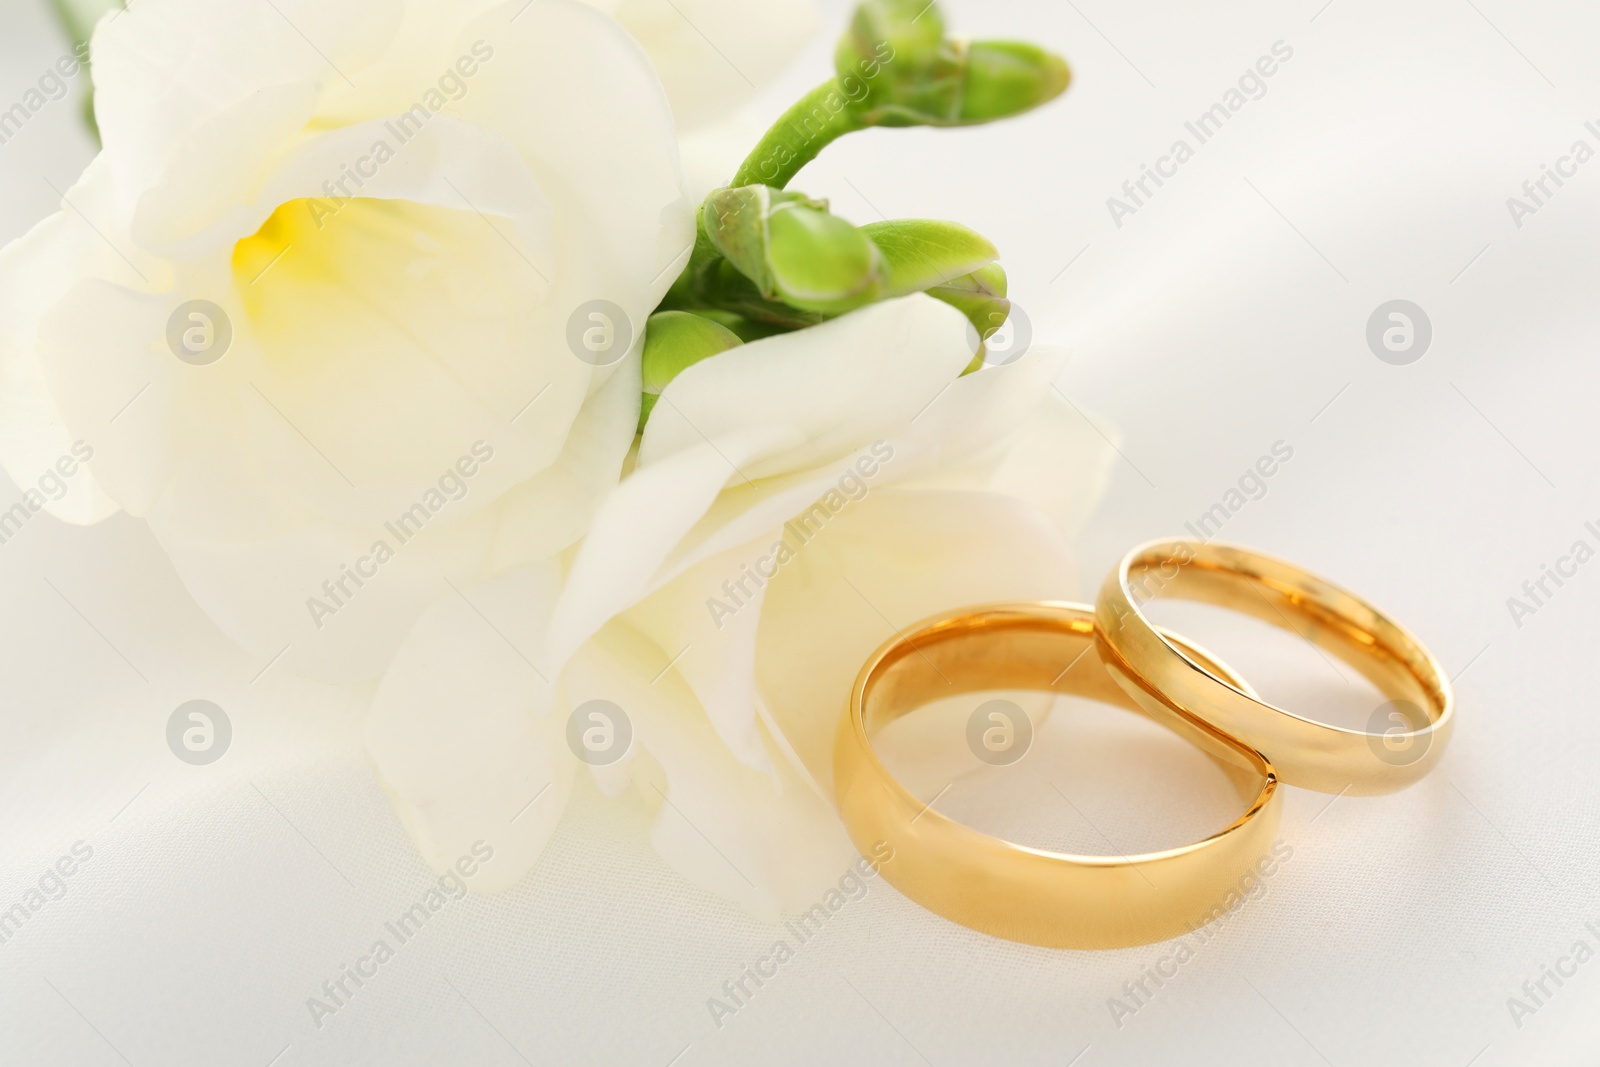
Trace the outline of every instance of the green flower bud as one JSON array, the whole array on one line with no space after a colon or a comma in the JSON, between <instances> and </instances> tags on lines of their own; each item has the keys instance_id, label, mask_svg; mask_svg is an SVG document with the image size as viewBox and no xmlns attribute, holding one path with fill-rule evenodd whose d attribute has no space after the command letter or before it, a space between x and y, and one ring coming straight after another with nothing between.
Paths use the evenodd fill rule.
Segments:
<instances>
[{"instance_id":1,"label":"green flower bud","mask_svg":"<svg viewBox=\"0 0 1600 1067\"><path fill-rule=\"evenodd\" d=\"M1036 46L1018 42L969 42L946 37L937 6L922 0L866 0L856 9L850 27L835 49L836 84L853 106L861 126L951 126L981 123L1014 116L1052 100L1066 89L1071 76L1064 59Z\"/></svg>"},{"instance_id":2,"label":"green flower bud","mask_svg":"<svg viewBox=\"0 0 1600 1067\"><path fill-rule=\"evenodd\" d=\"M960 310L973 325L981 339L985 340L1005 322L1010 312L1010 302L1007 298L1007 279L1004 269L997 263L992 263L966 275L953 279L945 284L927 289L928 294Z\"/></svg>"},{"instance_id":3,"label":"green flower bud","mask_svg":"<svg viewBox=\"0 0 1600 1067\"><path fill-rule=\"evenodd\" d=\"M850 25L835 49L836 83L853 105L862 126L887 126L944 125L959 113L961 70L955 46L945 38L943 21L936 5L923 0L868 0L857 7Z\"/></svg>"},{"instance_id":4,"label":"green flower bud","mask_svg":"<svg viewBox=\"0 0 1600 1067\"><path fill-rule=\"evenodd\" d=\"M638 427L641 432L662 391L670 381L689 366L744 343L739 337L724 326L708 317L681 311L666 311L652 314L647 321L642 357L643 398Z\"/></svg>"},{"instance_id":5,"label":"green flower bud","mask_svg":"<svg viewBox=\"0 0 1600 1067\"><path fill-rule=\"evenodd\" d=\"M826 203L758 184L712 192L701 209L702 228L718 252L754 285L760 296L806 311L837 314L868 304L882 296L885 287L883 258L872 240L851 224L828 213Z\"/></svg>"},{"instance_id":6,"label":"green flower bud","mask_svg":"<svg viewBox=\"0 0 1600 1067\"><path fill-rule=\"evenodd\" d=\"M1061 95L1070 84L1070 70L1063 58L1037 46L1021 42L977 41L966 47L966 77L959 118L963 123L981 123L1020 114Z\"/></svg>"},{"instance_id":7,"label":"green flower bud","mask_svg":"<svg viewBox=\"0 0 1600 1067\"><path fill-rule=\"evenodd\" d=\"M948 285L998 259L998 250L986 238L969 228L953 222L934 220L907 219L868 224L860 228L877 246L887 266L887 296L900 296Z\"/></svg>"},{"instance_id":8,"label":"green flower bud","mask_svg":"<svg viewBox=\"0 0 1600 1067\"><path fill-rule=\"evenodd\" d=\"M979 234L957 223L931 220L895 220L861 227L879 247L889 268L888 296L899 296L921 291L956 308L967 318L978 334L980 345L971 371L984 362L982 342L1004 324L1010 312L1005 271L995 260L999 254L992 244Z\"/></svg>"},{"instance_id":9,"label":"green flower bud","mask_svg":"<svg viewBox=\"0 0 1600 1067\"><path fill-rule=\"evenodd\" d=\"M736 311L706 308L697 310L695 314L721 325L738 337L740 341L747 343L789 331L791 327L784 325L779 325L749 317Z\"/></svg>"},{"instance_id":10,"label":"green flower bud","mask_svg":"<svg viewBox=\"0 0 1600 1067\"><path fill-rule=\"evenodd\" d=\"M984 366L987 339L1004 324L1010 315L1011 303L1007 297L1007 279L1004 269L997 263L991 263L948 283L927 289L928 294L954 307L965 315L977 333L979 344L973 360L963 371L963 375L975 372Z\"/></svg>"},{"instance_id":11,"label":"green flower bud","mask_svg":"<svg viewBox=\"0 0 1600 1067\"><path fill-rule=\"evenodd\" d=\"M916 66L933 55L945 38L946 26L938 3L927 0L863 0L853 13L849 27L836 49L836 67L840 74L869 74L858 64L852 68L843 61L848 58L875 59L886 63L906 57ZM885 45L889 54L883 54Z\"/></svg>"}]
</instances>

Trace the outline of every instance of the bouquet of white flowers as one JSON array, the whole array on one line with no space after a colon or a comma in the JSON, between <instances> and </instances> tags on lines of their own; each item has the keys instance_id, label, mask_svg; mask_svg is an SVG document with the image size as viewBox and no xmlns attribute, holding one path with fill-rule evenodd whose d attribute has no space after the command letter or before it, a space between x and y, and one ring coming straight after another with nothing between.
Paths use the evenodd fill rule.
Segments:
<instances>
[{"instance_id":1,"label":"bouquet of white flowers","mask_svg":"<svg viewBox=\"0 0 1600 1067\"><path fill-rule=\"evenodd\" d=\"M851 224L794 184L803 167L836 138L870 127L959 126L1008 118L1056 98L1069 83L1063 60L1030 44L953 39L935 2L866 0L838 44L833 71L774 124L727 182L702 200L686 186L679 135L722 120L789 57L813 16L792 0L274 1L248 5L142 0L126 9L65 11L89 46L101 151L49 219L0 253L0 464L24 486L73 456L72 473L35 507L84 524L122 510L146 520L194 597L223 631L262 662L336 681L374 680L367 748L404 824L437 870L489 837L497 855L473 888L505 887L526 873L553 830L578 769L657 808L656 846L685 875L764 914L808 899L846 864L850 846L830 806L830 742L850 680L867 652L898 627L950 603L1076 592L1067 537L1105 478L1106 446L1051 390L1064 353L997 331L1012 313L997 249L960 223L917 219Z\"/></svg>"}]
</instances>

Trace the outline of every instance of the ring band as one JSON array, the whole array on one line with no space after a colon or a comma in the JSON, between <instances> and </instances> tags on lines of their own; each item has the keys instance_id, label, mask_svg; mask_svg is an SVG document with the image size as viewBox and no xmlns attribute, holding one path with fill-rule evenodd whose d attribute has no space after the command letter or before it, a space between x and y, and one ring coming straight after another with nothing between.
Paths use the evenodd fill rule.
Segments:
<instances>
[{"instance_id":1,"label":"ring band","mask_svg":"<svg viewBox=\"0 0 1600 1067\"><path fill-rule=\"evenodd\" d=\"M1240 547L1187 539L1152 541L1129 552L1105 582L1096 607L1097 637L1107 669L1148 713L1190 725L1203 722L1266 756L1285 783L1323 792L1374 795L1401 789L1426 774L1443 752L1453 723L1453 695L1445 670L1416 638L1360 597L1284 561ZM1365 732L1306 719L1268 703L1198 661L1150 622L1140 605L1158 594L1205 602L1235 610L1295 633L1338 657L1372 682L1389 700L1373 712Z\"/></svg>"},{"instance_id":2,"label":"ring band","mask_svg":"<svg viewBox=\"0 0 1600 1067\"><path fill-rule=\"evenodd\" d=\"M837 737L834 760L836 795L844 824L861 854L881 854L885 843L894 850L879 872L907 897L938 914L976 930L1016 941L1051 947L1098 948L1146 944L1180 935L1227 911L1221 904L1245 874L1273 848L1279 816L1277 778L1261 755L1203 725L1176 723L1185 736L1207 736L1207 754L1219 755L1249 809L1233 823L1199 843L1137 856L1080 856L1039 850L989 836L934 811L895 781L872 749L871 735L893 720L938 698L988 689L1028 689L1080 695L1124 708L1139 708L1095 661L1094 610L1087 605L1047 602L990 605L927 620L878 649L861 669ZM1245 693L1250 687L1226 666L1174 634L1167 638Z\"/></svg>"}]
</instances>

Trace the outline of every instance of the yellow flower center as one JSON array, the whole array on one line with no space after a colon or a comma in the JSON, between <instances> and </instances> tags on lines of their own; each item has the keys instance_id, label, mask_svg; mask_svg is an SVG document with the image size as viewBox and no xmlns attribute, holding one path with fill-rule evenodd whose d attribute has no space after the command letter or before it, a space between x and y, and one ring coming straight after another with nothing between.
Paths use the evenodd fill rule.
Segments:
<instances>
[{"instance_id":1,"label":"yellow flower center","mask_svg":"<svg viewBox=\"0 0 1600 1067\"><path fill-rule=\"evenodd\" d=\"M492 222L475 211L432 206L404 200L357 198L341 202L331 199L294 199L279 206L255 234L236 242L231 261L234 279L254 333L269 356L285 357L347 346L358 336L369 346L377 335L402 335L437 354L466 340L448 323L485 314L495 318L536 305L545 284L514 243L512 224L502 217Z\"/></svg>"}]
</instances>

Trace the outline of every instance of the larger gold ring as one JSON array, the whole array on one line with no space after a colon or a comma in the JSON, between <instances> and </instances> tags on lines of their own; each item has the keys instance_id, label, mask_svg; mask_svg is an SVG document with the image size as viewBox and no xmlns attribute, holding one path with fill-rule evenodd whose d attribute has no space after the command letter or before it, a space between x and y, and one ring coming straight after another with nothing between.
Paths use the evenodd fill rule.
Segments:
<instances>
[{"instance_id":1,"label":"larger gold ring","mask_svg":"<svg viewBox=\"0 0 1600 1067\"><path fill-rule=\"evenodd\" d=\"M1271 857L1279 814L1274 770L1258 753L1204 727L1179 722L1182 733L1209 737L1208 749L1220 755L1249 809L1230 825L1197 844L1136 856L1080 856L1039 850L989 836L934 811L894 780L872 749L871 735L890 721L937 698L988 689L1064 690L1125 708L1138 708L1096 662L1093 608L1070 603L1015 603L986 606L928 620L878 649L858 675L834 748L835 789L842 819L861 854L888 857L879 872L907 897L942 916L984 933L1042 946L1087 948L1122 947L1169 939L1227 912L1242 880ZM1247 693L1250 687L1223 664L1175 635L1167 635L1191 656Z\"/></svg>"},{"instance_id":2,"label":"larger gold ring","mask_svg":"<svg viewBox=\"0 0 1600 1067\"><path fill-rule=\"evenodd\" d=\"M1266 755L1285 783L1325 792L1373 795L1400 789L1426 774L1444 750L1453 721L1453 696L1445 670L1414 636L1361 598L1296 566L1241 547L1186 539L1153 541L1132 550L1106 580L1096 606L1097 631L1107 668L1147 711L1185 724L1204 723ZM1199 661L1150 622L1140 605L1160 594L1221 605L1294 632L1355 668L1390 699L1373 710L1366 731L1349 729L1304 718L1270 704Z\"/></svg>"}]
</instances>

